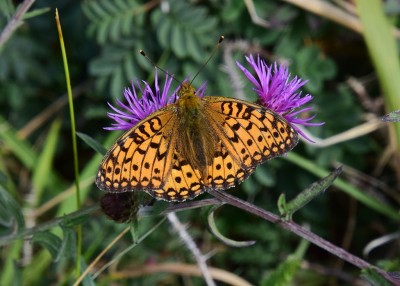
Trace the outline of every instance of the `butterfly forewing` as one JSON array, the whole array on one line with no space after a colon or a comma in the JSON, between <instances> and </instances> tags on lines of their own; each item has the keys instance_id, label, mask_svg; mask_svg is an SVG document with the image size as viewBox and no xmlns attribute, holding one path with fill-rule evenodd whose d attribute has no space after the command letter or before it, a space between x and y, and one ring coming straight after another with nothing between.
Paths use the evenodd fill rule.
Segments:
<instances>
[{"instance_id":1,"label":"butterfly forewing","mask_svg":"<svg viewBox=\"0 0 400 286\"><path fill-rule=\"evenodd\" d=\"M105 156L99 168L96 178L96 184L102 190L110 192L120 192L138 190L144 190L158 188L162 185L171 165L172 157L173 141L171 138L177 137L170 133L175 129L173 127L176 122L176 116L171 108L165 108L156 112L151 116L140 122L120 137Z\"/></svg>"},{"instance_id":2,"label":"butterfly forewing","mask_svg":"<svg viewBox=\"0 0 400 286\"><path fill-rule=\"evenodd\" d=\"M214 118L219 115L224 116L221 139L231 155L241 162L241 167L245 169L254 167L270 159L284 154L292 149L298 143L298 137L296 131L288 124L286 120L274 112L259 105L239 100L221 97L207 97L208 104L209 108L207 108L212 116L209 118Z\"/></svg>"}]
</instances>

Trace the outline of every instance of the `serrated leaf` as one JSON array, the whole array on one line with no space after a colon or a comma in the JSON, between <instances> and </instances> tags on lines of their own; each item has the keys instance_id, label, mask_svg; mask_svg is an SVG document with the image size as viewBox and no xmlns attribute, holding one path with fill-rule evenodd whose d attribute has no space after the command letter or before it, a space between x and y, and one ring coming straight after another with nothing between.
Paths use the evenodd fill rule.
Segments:
<instances>
[{"instance_id":1,"label":"serrated leaf","mask_svg":"<svg viewBox=\"0 0 400 286\"><path fill-rule=\"evenodd\" d=\"M54 261L58 256L58 255L62 242L60 238L51 232L46 231L44 232L39 232L34 234L32 239L32 243L37 243L48 250L53 258Z\"/></svg>"},{"instance_id":2,"label":"serrated leaf","mask_svg":"<svg viewBox=\"0 0 400 286\"><path fill-rule=\"evenodd\" d=\"M88 135L85 134L80 132L76 132L77 136L80 138L94 150L99 153L103 155L105 155L107 151L107 149L105 148L98 142Z\"/></svg>"}]
</instances>

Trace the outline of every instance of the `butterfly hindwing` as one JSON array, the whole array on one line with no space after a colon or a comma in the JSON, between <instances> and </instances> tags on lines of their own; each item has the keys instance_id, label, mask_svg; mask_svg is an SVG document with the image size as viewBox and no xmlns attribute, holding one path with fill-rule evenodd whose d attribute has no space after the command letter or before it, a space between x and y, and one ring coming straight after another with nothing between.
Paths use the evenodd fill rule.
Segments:
<instances>
[{"instance_id":1,"label":"butterfly hindwing","mask_svg":"<svg viewBox=\"0 0 400 286\"><path fill-rule=\"evenodd\" d=\"M186 159L182 157L182 156L176 148L173 151L172 167L168 175L164 178L165 184L160 188L156 188L151 190L147 190L148 193L153 196L159 198L169 201L182 201L193 198L205 191L205 185L201 177L200 171L193 168Z\"/></svg>"}]
</instances>

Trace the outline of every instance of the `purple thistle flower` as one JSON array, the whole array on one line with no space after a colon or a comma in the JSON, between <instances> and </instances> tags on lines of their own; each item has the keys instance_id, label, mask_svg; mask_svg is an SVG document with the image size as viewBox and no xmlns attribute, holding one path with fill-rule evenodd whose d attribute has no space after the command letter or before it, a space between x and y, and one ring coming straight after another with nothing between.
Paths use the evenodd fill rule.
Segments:
<instances>
[{"instance_id":1,"label":"purple thistle flower","mask_svg":"<svg viewBox=\"0 0 400 286\"><path fill-rule=\"evenodd\" d=\"M173 77L168 74L166 74L165 82L163 88L160 90L159 86L157 69L156 69L154 85L155 85L155 91L153 91L149 84L145 81L142 81L146 87L142 88L138 80L136 84L132 81L132 89L125 88L124 92L124 96L128 104L125 104L119 100L117 100L117 105L121 108L119 109L113 106L109 102L108 104L115 113L109 112L107 113L109 117L115 121L111 127L105 127L106 130L128 130L134 126L139 122L151 114L169 104L177 102L178 96L179 85L170 96L169 93ZM196 92L196 95L202 98L204 96L206 88L206 83L205 81ZM138 99L136 88L138 88L142 96ZM185 79L185 82L189 79Z\"/></svg>"},{"instance_id":2,"label":"purple thistle flower","mask_svg":"<svg viewBox=\"0 0 400 286\"><path fill-rule=\"evenodd\" d=\"M295 92L308 82L297 77L297 76L290 80L290 74L287 67L276 63L274 65L268 66L258 55L257 62L251 54L250 57L246 57L246 59L256 74L255 78L250 71L245 68L237 61L238 66L254 86L253 90L258 94L260 103L267 108L275 112L285 118L289 123L293 124L294 129L307 140L313 143L300 129L297 125L310 126L319 126L325 123L312 123L310 122L316 115L306 118L298 118L297 115L304 112L312 110L312 108L308 107L297 110L296 109L311 101L313 97L309 94L302 97L300 92Z\"/></svg>"},{"instance_id":3,"label":"purple thistle flower","mask_svg":"<svg viewBox=\"0 0 400 286\"><path fill-rule=\"evenodd\" d=\"M167 74L163 88L160 91L157 69L156 71L154 84L156 89L153 91L149 84L145 81L142 82L146 85L142 88L138 80L136 84L132 81L132 89L125 88L124 92L124 96L128 104L125 104L117 99L117 103L121 109L116 108L109 103L108 104L115 113L109 112L106 114L116 122L110 127L105 127L106 130L127 130L131 128L139 122L154 112L169 104L176 102L178 88L169 96L169 92L173 78ZM138 99L136 88L138 88L142 96Z\"/></svg>"}]
</instances>

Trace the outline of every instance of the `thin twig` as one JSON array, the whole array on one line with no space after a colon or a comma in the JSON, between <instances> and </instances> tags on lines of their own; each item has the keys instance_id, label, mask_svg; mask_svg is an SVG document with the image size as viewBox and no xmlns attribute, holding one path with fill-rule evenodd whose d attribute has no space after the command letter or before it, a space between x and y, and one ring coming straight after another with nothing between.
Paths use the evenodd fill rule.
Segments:
<instances>
[{"instance_id":1,"label":"thin twig","mask_svg":"<svg viewBox=\"0 0 400 286\"><path fill-rule=\"evenodd\" d=\"M122 257L139 244L143 241L152 233L164 222L166 218L164 216L159 222L152 227L138 239L133 241L131 245L126 248L112 259L110 260L101 267L97 272L92 275L92 278L95 279L103 272L109 267L114 264L116 268L117 267L116 262L118 262Z\"/></svg>"},{"instance_id":2,"label":"thin twig","mask_svg":"<svg viewBox=\"0 0 400 286\"><path fill-rule=\"evenodd\" d=\"M167 216L169 221L174 228L178 233L180 237L183 241L189 250L191 251L197 262L197 264L204 278L207 285L210 286L214 286L216 285L213 280L207 265L205 256L202 254L192 238L186 230L185 226L181 223L175 213L169 213Z\"/></svg>"},{"instance_id":3,"label":"thin twig","mask_svg":"<svg viewBox=\"0 0 400 286\"><path fill-rule=\"evenodd\" d=\"M378 118L375 118L368 121L357 126L335 135L324 139L321 139L313 135L305 128L300 128L303 133L314 142L311 146L319 148L324 148L330 146L343 142L363 136L377 130L381 127L387 125ZM307 142L309 141L304 141Z\"/></svg>"},{"instance_id":4,"label":"thin twig","mask_svg":"<svg viewBox=\"0 0 400 286\"><path fill-rule=\"evenodd\" d=\"M146 264L140 267L135 266L129 269L125 268L126 269L116 272L112 272L110 275L113 280L140 277L149 274L158 273L162 272L173 273L183 275L200 276L201 273L196 265L191 265L180 263L166 263L162 264ZM242 278L232 273L222 269L210 267L210 271L213 278L222 282L226 283L226 285L239 286L251 286L251 284Z\"/></svg>"},{"instance_id":5,"label":"thin twig","mask_svg":"<svg viewBox=\"0 0 400 286\"><path fill-rule=\"evenodd\" d=\"M107 246L92 262L78 278L73 285L76 286L78 286L83 280L86 276L94 267L100 260L116 242L118 242L130 229L130 227L128 226L111 242L107 245Z\"/></svg>"},{"instance_id":6,"label":"thin twig","mask_svg":"<svg viewBox=\"0 0 400 286\"><path fill-rule=\"evenodd\" d=\"M24 16L31 6L35 1L36 0L25 0L24 2L20 4L17 10L6 26L3 30L0 35L0 50L1 50L3 46L8 40L16 29L21 25L23 16Z\"/></svg>"},{"instance_id":7,"label":"thin twig","mask_svg":"<svg viewBox=\"0 0 400 286\"><path fill-rule=\"evenodd\" d=\"M267 21L259 17L255 8L253 0L244 0L246 7L249 13L253 23L260 26L265 28L269 28L270 27L270 23Z\"/></svg>"},{"instance_id":8,"label":"thin twig","mask_svg":"<svg viewBox=\"0 0 400 286\"><path fill-rule=\"evenodd\" d=\"M278 216L274 214L233 196L226 192L215 190L211 190L208 192L215 197L226 203L246 211L260 217L273 223L275 223L312 243L317 246L361 269L372 268L389 281L398 285L400 281L396 280L383 270L374 266L362 259L329 242L292 221L284 221Z\"/></svg>"}]
</instances>

